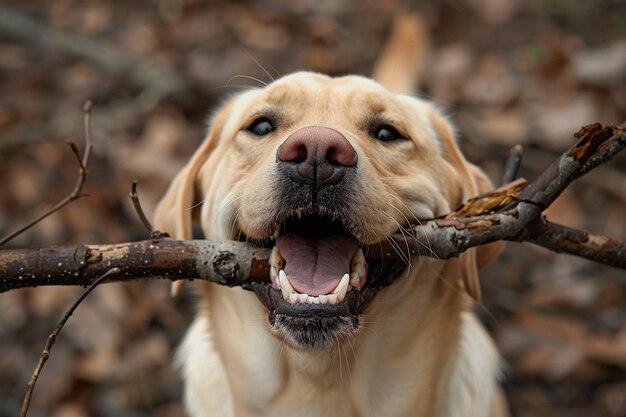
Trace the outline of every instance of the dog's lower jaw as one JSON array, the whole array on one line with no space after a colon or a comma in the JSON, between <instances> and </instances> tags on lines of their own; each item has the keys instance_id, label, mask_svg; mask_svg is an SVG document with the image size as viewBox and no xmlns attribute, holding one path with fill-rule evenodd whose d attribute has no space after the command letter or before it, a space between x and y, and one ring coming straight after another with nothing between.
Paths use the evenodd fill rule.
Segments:
<instances>
[{"instance_id":1,"label":"dog's lower jaw","mask_svg":"<svg viewBox=\"0 0 626 417\"><path fill-rule=\"evenodd\" d=\"M272 331L276 336L293 348L307 350L325 350L329 349L343 341L349 341L357 332L359 325L359 316L303 317L293 316L286 314L282 314L272 311L269 315L269 320Z\"/></svg>"},{"instance_id":2,"label":"dog's lower jaw","mask_svg":"<svg viewBox=\"0 0 626 417\"><path fill-rule=\"evenodd\" d=\"M440 280L441 269L429 264L426 274L417 274L418 268L413 268L413 273L383 290L361 318L363 328L355 337L328 350L307 350L290 348L269 333L267 312L253 293L210 285L206 286L204 310L187 336L179 353L186 382L186 403L191 417L203 417L209 415L235 415L240 416L271 415L350 416L371 417L383 415L393 417L418 415L428 417L457 416L490 416L500 362L492 344L472 314L467 311L468 297L450 282Z\"/></svg>"}]
</instances>

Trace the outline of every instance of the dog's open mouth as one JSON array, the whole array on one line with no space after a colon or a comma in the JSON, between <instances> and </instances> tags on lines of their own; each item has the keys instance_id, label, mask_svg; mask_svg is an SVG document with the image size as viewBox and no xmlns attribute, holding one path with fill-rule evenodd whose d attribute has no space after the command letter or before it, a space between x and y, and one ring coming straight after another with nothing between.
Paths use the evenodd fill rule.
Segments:
<instances>
[{"instance_id":1,"label":"dog's open mouth","mask_svg":"<svg viewBox=\"0 0 626 417\"><path fill-rule=\"evenodd\" d=\"M355 332L359 325L358 317L380 289L392 282L407 267L403 262L377 259L368 256L369 249L359 242L339 220L315 214L303 215L297 213L278 225L275 233L270 261L271 273L271 283L254 283L252 287L261 301L269 309L269 321L274 330L296 347L313 348L326 348L341 338Z\"/></svg>"}]
</instances>

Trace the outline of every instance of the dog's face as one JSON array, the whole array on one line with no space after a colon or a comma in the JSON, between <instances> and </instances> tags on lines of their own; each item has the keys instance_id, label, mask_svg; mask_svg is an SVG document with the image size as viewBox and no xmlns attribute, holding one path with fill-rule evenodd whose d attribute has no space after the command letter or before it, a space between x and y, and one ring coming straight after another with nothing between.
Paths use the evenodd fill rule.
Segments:
<instances>
[{"instance_id":1,"label":"dog's face","mask_svg":"<svg viewBox=\"0 0 626 417\"><path fill-rule=\"evenodd\" d=\"M268 320L271 331L293 347L304 349L328 348L339 340L353 336L360 329L359 317L381 288L389 284L404 271L409 253L398 257L397 261L377 260L370 257L366 247L385 241L391 235L422 219L430 219L449 212L487 183L481 173L460 155L447 123L430 104L412 97L392 94L374 81L354 76L334 78L312 73L296 73L276 81L264 88L243 93L230 100L214 117L208 138L173 184L158 209L157 222L167 231L175 231L178 238L190 238L190 208L201 201L200 221L207 238L241 240L273 248L271 260L271 282L253 285L257 296L269 312ZM475 293L475 271L469 271L461 278L470 292ZM475 262L468 267L475 270Z\"/></svg>"}]
</instances>

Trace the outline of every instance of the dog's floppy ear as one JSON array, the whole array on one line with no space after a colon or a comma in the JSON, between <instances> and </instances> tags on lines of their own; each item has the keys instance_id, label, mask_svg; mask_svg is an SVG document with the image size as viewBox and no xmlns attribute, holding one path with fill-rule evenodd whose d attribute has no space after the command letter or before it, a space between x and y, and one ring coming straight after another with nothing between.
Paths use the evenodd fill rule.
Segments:
<instances>
[{"instance_id":1,"label":"dog's floppy ear","mask_svg":"<svg viewBox=\"0 0 626 417\"><path fill-rule=\"evenodd\" d=\"M177 175L158 204L155 213L154 219L155 227L164 232L169 233L174 239L185 240L192 239L193 207L199 203L196 191L199 171L217 145L220 136L225 122L229 113L230 105L226 105L221 111L216 114L212 120L209 133L204 141L194 154L190 160ZM171 291L174 296L180 293L186 280L179 280L172 283Z\"/></svg>"},{"instance_id":2,"label":"dog's floppy ear","mask_svg":"<svg viewBox=\"0 0 626 417\"><path fill-rule=\"evenodd\" d=\"M466 160L455 141L454 134L449 123L433 106L429 108L429 118L441 144L444 156L456 169L463 183L463 202L470 198L493 190L493 186L481 169ZM504 247L504 242L496 242L470 249L460 255L460 277L464 286L468 292L476 301L480 301L480 285L478 277L478 271L494 260Z\"/></svg>"}]
</instances>

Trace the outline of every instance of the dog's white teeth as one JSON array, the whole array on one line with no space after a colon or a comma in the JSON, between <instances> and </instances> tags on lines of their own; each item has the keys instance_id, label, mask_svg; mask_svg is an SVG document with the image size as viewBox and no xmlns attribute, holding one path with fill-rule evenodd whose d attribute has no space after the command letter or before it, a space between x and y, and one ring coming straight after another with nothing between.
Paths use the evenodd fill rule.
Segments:
<instances>
[{"instance_id":1,"label":"dog's white teeth","mask_svg":"<svg viewBox=\"0 0 626 417\"><path fill-rule=\"evenodd\" d=\"M274 246L270 255L270 256L269 260L270 266L276 268L276 270L282 270L285 264L285 261L280 252L277 246Z\"/></svg>"},{"instance_id":2,"label":"dog's white teeth","mask_svg":"<svg viewBox=\"0 0 626 417\"><path fill-rule=\"evenodd\" d=\"M298 301L298 294L294 292L291 292L289 295L288 299L287 301L291 304L296 304Z\"/></svg>"},{"instance_id":3,"label":"dog's white teeth","mask_svg":"<svg viewBox=\"0 0 626 417\"><path fill-rule=\"evenodd\" d=\"M269 261L270 267L270 277L272 282L276 285L280 285L278 281L279 270L280 272L284 268L285 262L280 253L277 247L278 246L274 246L270 255Z\"/></svg>"},{"instance_id":4,"label":"dog's white teeth","mask_svg":"<svg viewBox=\"0 0 626 417\"><path fill-rule=\"evenodd\" d=\"M364 255L363 251L359 247L351 260L351 272L355 272L361 277L366 275L367 266L367 262Z\"/></svg>"},{"instance_id":5,"label":"dog's white teeth","mask_svg":"<svg viewBox=\"0 0 626 417\"><path fill-rule=\"evenodd\" d=\"M336 304L343 301L349 288L349 284L351 281L349 273L344 275L335 289L331 294L324 294L317 296L313 296L306 294L297 292L289 281L284 270L278 270L278 276L277 280L281 290L283 298L290 304Z\"/></svg>"},{"instance_id":6,"label":"dog's white teeth","mask_svg":"<svg viewBox=\"0 0 626 417\"><path fill-rule=\"evenodd\" d=\"M356 272L352 272L350 276L350 286L357 288L360 288L360 274Z\"/></svg>"},{"instance_id":7,"label":"dog's white teeth","mask_svg":"<svg viewBox=\"0 0 626 417\"><path fill-rule=\"evenodd\" d=\"M278 274L278 280L283 297L286 300L291 299L291 294L296 294L296 293L286 276L285 272L281 269Z\"/></svg>"},{"instance_id":8,"label":"dog's white teeth","mask_svg":"<svg viewBox=\"0 0 626 417\"><path fill-rule=\"evenodd\" d=\"M346 273L342 278L335 289L333 290L332 294L338 295L337 296L337 298L339 302L343 301L347 292L350 279L349 274Z\"/></svg>"}]
</instances>

